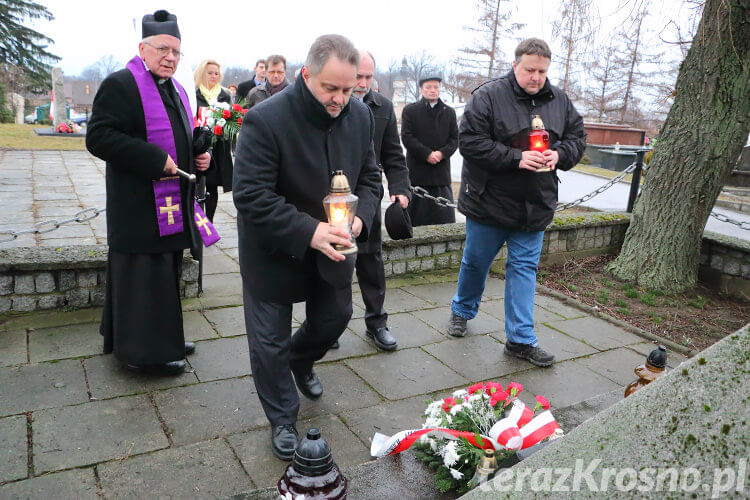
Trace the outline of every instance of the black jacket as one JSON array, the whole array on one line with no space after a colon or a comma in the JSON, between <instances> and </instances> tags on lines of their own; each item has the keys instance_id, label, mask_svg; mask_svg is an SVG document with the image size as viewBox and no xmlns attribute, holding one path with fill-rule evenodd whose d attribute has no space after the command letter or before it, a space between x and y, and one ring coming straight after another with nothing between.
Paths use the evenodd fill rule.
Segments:
<instances>
[{"instance_id":1,"label":"black jacket","mask_svg":"<svg viewBox=\"0 0 750 500\"><path fill-rule=\"evenodd\" d=\"M435 107L430 107L429 102L422 98L417 102L407 105L402 112L402 120L401 137L407 152L406 159L412 185L421 186L438 186L451 185L450 158L456 150L458 145L458 135L456 115L455 110L439 99ZM434 151L440 151L443 155L443 159L437 164L433 165L427 162L427 157Z\"/></svg>"},{"instance_id":2,"label":"black jacket","mask_svg":"<svg viewBox=\"0 0 750 500\"><path fill-rule=\"evenodd\" d=\"M392 102L384 96L371 90L364 96L363 100L370 108L373 114L375 122L374 147L377 164L386 175L390 195L405 195L411 199L411 195L408 169L406 167L403 151L398 133L397 122ZM358 243L359 253L372 253L380 251L382 238L381 223L381 212L378 208L367 242ZM384 194L381 181L380 188L380 200Z\"/></svg>"},{"instance_id":3,"label":"black jacket","mask_svg":"<svg viewBox=\"0 0 750 500\"><path fill-rule=\"evenodd\" d=\"M313 280L319 279L315 259L317 252L308 246L318 223L327 220L321 203L330 190L331 172L343 169L353 191L359 198L357 213L364 223L359 242L366 239L379 206L378 199L381 181L373 148L374 120L367 106L353 98L337 118L333 119L311 93L301 76L293 86L254 107L246 114L237 146L233 185L233 195L238 214L238 223L240 266L244 283L261 299L281 304L306 300Z\"/></svg>"},{"instance_id":4,"label":"black jacket","mask_svg":"<svg viewBox=\"0 0 750 500\"><path fill-rule=\"evenodd\" d=\"M249 93L256 85L254 78L254 76L248 80L243 82L238 85L236 97L236 102L240 102L243 99L247 98Z\"/></svg>"},{"instance_id":5,"label":"black jacket","mask_svg":"<svg viewBox=\"0 0 750 500\"><path fill-rule=\"evenodd\" d=\"M128 253L164 253L196 246L199 238L193 222L193 185L180 177L184 232L163 237L159 236L152 181L161 178L168 154L157 145L146 142L145 118L139 91L131 72L127 68L109 75L100 85L94 100L86 137L86 148L95 156L106 162L107 224L108 246L115 250ZM192 148L192 118L185 114L176 91L170 81L158 86L174 133L177 158L173 159L179 168L187 172L194 172Z\"/></svg>"},{"instance_id":6,"label":"black jacket","mask_svg":"<svg viewBox=\"0 0 750 500\"><path fill-rule=\"evenodd\" d=\"M538 173L519 169L521 152L529 149L528 136L532 115L540 115L550 136L550 148L559 153L558 169L569 170L578 163L584 152L586 137L582 119L565 93L547 81L539 93L531 96L520 88L512 71L505 76L488 82L475 89L465 109L459 133L460 151L463 157L462 181L457 209L466 216L481 222L527 231L544 230L552 220L557 202L558 179L555 172Z\"/></svg>"},{"instance_id":7,"label":"black jacket","mask_svg":"<svg viewBox=\"0 0 750 500\"><path fill-rule=\"evenodd\" d=\"M212 155L210 167L205 174L208 185L222 186L224 192L231 191L233 166L231 152L231 145L226 141L221 139L216 141L211 151ZM224 102L232 105L232 100L231 95L223 88L217 98L217 102ZM196 89L197 107L208 107L208 103L199 89Z\"/></svg>"}]
</instances>

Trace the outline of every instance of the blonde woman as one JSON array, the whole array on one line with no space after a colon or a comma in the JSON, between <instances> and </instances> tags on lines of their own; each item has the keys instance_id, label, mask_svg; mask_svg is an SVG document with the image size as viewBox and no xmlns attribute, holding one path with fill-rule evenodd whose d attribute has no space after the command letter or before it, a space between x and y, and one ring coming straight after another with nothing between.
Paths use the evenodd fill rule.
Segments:
<instances>
[{"instance_id":1,"label":"blonde woman","mask_svg":"<svg viewBox=\"0 0 750 500\"><path fill-rule=\"evenodd\" d=\"M206 172L206 207L205 211L208 218L213 221L218 201L218 189L220 185L225 193L231 191L232 175L233 166L231 152L231 146L227 141L220 139L214 144L210 168ZM194 80L196 88L197 107L207 107L220 102L231 104L232 100L231 94L220 85L222 77L220 64L216 60L208 59L201 62L194 72Z\"/></svg>"}]
</instances>

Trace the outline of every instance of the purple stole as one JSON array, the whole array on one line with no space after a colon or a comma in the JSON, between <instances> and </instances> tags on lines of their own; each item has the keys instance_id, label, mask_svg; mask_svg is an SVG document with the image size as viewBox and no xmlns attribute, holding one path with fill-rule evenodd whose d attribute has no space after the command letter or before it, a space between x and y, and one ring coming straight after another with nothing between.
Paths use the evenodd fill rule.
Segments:
<instances>
[{"instance_id":1,"label":"purple stole","mask_svg":"<svg viewBox=\"0 0 750 500\"><path fill-rule=\"evenodd\" d=\"M177 156L172 127L157 86L142 60L137 55L127 63L126 68L132 73L139 91L144 112L147 135L147 142L160 146L177 163ZM175 176L153 181L157 222L160 236L165 236L179 233L184 230L181 203L180 178ZM205 246L210 246L220 239L214 227L198 204L194 200L194 214L196 226L203 240ZM192 117L191 108L185 90L175 79L171 79L177 90L184 109L190 119Z\"/></svg>"}]
</instances>

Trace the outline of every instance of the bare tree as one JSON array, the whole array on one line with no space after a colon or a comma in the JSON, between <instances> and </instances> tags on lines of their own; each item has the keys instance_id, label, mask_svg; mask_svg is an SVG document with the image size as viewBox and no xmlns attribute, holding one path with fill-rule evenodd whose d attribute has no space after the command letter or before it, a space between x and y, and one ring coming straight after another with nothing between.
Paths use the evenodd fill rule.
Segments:
<instances>
[{"instance_id":1,"label":"bare tree","mask_svg":"<svg viewBox=\"0 0 750 500\"><path fill-rule=\"evenodd\" d=\"M420 53L410 55L405 58L406 64L402 68L406 82L407 88L407 92L413 97L415 101L420 99L421 95L418 83L420 79L431 74L438 73L439 71L433 56L424 51Z\"/></svg>"},{"instance_id":2,"label":"bare tree","mask_svg":"<svg viewBox=\"0 0 750 500\"><path fill-rule=\"evenodd\" d=\"M394 81L398 78L401 73L400 69L402 64L394 60L391 60L386 70L382 70L376 67L375 74L374 76L378 83L378 92L390 99L393 99L394 93Z\"/></svg>"},{"instance_id":3,"label":"bare tree","mask_svg":"<svg viewBox=\"0 0 750 500\"><path fill-rule=\"evenodd\" d=\"M459 50L463 55L457 59L457 63L463 67L469 72L487 79L496 77L508 70L508 58L501 48L502 41L512 37L524 24L511 22L513 15L513 3L509 0L478 0L475 5L479 12L476 25L463 28L477 34L473 45Z\"/></svg>"},{"instance_id":4,"label":"bare tree","mask_svg":"<svg viewBox=\"0 0 750 500\"><path fill-rule=\"evenodd\" d=\"M106 55L97 60L96 62L86 67L79 76L83 80L96 82L98 83L102 81L110 74L120 69L124 66L121 61L117 60L113 55Z\"/></svg>"},{"instance_id":5,"label":"bare tree","mask_svg":"<svg viewBox=\"0 0 750 500\"><path fill-rule=\"evenodd\" d=\"M461 70L457 63L453 62L447 65L443 74L443 88L451 97L453 101L463 102L467 101L474 89L481 84L484 79L468 73Z\"/></svg>"},{"instance_id":6,"label":"bare tree","mask_svg":"<svg viewBox=\"0 0 750 500\"><path fill-rule=\"evenodd\" d=\"M589 51L590 45L595 36L597 23L592 5L592 0L563 0L562 9L557 20L553 22L553 38L562 44L562 56L555 56L564 68L563 77L559 85L565 93L569 92L571 84L575 79L576 68L582 63L586 53Z\"/></svg>"},{"instance_id":7,"label":"bare tree","mask_svg":"<svg viewBox=\"0 0 750 500\"><path fill-rule=\"evenodd\" d=\"M596 51L587 76L588 85L583 97L583 101L588 114L600 121L606 120L612 112L618 111L621 107L623 68L617 63L615 43L610 39L606 46L602 46Z\"/></svg>"},{"instance_id":8,"label":"bare tree","mask_svg":"<svg viewBox=\"0 0 750 500\"><path fill-rule=\"evenodd\" d=\"M243 66L229 66L222 69L223 76L222 81L222 85L226 87L231 84L238 84L245 81L249 80L253 76L251 71Z\"/></svg>"}]
</instances>

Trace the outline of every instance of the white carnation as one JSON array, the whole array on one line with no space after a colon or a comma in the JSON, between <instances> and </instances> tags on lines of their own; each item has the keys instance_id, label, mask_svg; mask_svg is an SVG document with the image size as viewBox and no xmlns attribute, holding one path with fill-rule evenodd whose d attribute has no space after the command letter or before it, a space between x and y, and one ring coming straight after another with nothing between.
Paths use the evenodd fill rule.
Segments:
<instances>
[{"instance_id":1,"label":"white carnation","mask_svg":"<svg viewBox=\"0 0 750 500\"><path fill-rule=\"evenodd\" d=\"M451 440L442 448L441 453L443 456L444 461L444 465L449 468L459 461L459 457L458 453L456 449L457 445L456 441Z\"/></svg>"},{"instance_id":2,"label":"white carnation","mask_svg":"<svg viewBox=\"0 0 750 500\"><path fill-rule=\"evenodd\" d=\"M450 413L453 415L455 415L460 411L464 409L467 405L463 404L457 404L450 409Z\"/></svg>"},{"instance_id":3,"label":"white carnation","mask_svg":"<svg viewBox=\"0 0 750 500\"><path fill-rule=\"evenodd\" d=\"M218 102L217 101L216 106L221 108L224 109L230 109L230 104L225 102Z\"/></svg>"},{"instance_id":4,"label":"white carnation","mask_svg":"<svg viewBox=\"0 0 750 500\"><path fill-rule=\"evenodd\" d=\"M468 397L468 391L464 389L461 389L454 391L452 395L454 399L459 399L463 400L467 395Z\"/></svg>"},{"instance_id":5,"label":"white carnation","mask_svg":"<svg viewBox=\"0 0 750 500\"><path fill-rule=\"evenodd\" d=\"M216 122L219 126L224 127L226 125L226 121L223 117Z\"/></svg>"},{"instance_id":6,"label":"white carnation","mask_svg":"<svg viewBox=\"0 0 750 500\"><path fill-rule=\"evenodd\" d=\"M451 475L454 479L458 480L462 479L464 474L461 472L455 469L451 468L449 468L449 471Z\"/></svg>"},{"instance_id":7,"label":"white carnation","mask_svg":"<svg viewBox=\"0 0 750 500\"><path fill-rule=\"evenodd\" d=\"M212 129L216 122L214 118L212 117L208 117L206 120L206 125Z\"/></svg>"}]
</instances>

